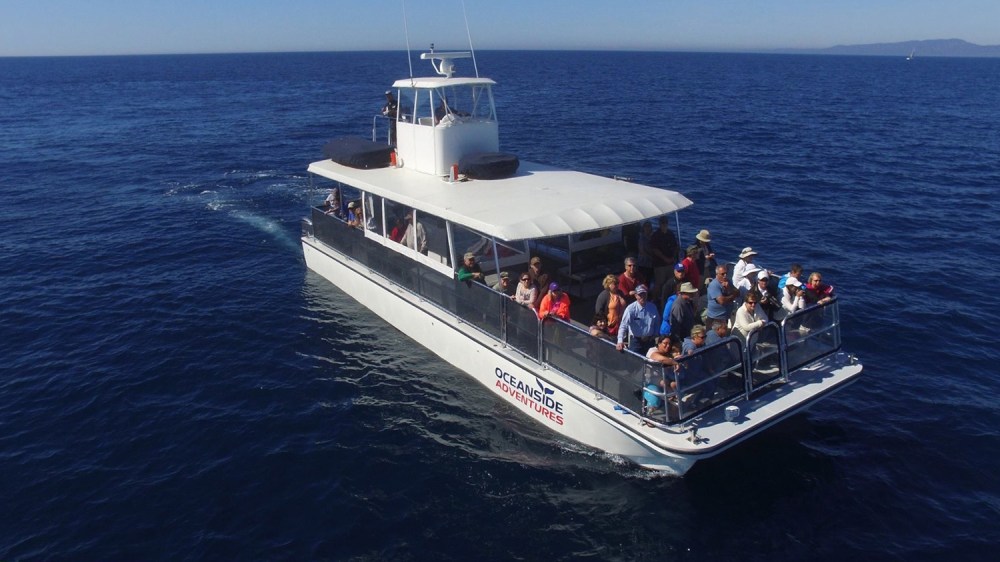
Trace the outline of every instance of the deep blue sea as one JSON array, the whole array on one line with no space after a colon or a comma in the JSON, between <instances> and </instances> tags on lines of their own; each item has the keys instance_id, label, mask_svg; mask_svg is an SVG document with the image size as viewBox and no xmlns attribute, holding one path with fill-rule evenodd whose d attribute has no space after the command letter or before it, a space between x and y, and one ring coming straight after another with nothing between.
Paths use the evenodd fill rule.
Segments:
<instances>
[{"instance_id":1,"label":"deep blue sea","mask_svg":"<svg viewBox=\"0 0 1000 562\"><path fill-rule=\"evenodd\" d=\"M699 464L684 478L657 475L552 435L305 268L298 239L300 217L325 195L311 189L304 169L332 136L367 135L389 84L409 73L405 53L341 53L0 59L0 560L832 560L992 560L1000 542L1000 341L996 331L1000 306L1000 60L660 53L478 52L479 72L495 79L502 149L534 160L676 189L696 202L680 220L687 241L701 228L711 229L719 257L732 260L744 245L759 250L758 263L783 273L794 260L822 273L840 294L846 347L867 366L863 381L729 452Z\"/></svg>"}]
</instances>

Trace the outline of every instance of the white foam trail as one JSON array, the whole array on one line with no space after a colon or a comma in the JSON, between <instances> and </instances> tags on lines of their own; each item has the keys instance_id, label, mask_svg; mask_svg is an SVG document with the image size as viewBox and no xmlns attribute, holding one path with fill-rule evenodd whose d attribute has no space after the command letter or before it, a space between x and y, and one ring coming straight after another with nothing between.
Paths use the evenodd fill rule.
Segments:
<instances>
[{"instance_id":1,"label":"white foam trail","mask_svg":"<svg viewBox=\"0 0 1000 562\"><path fill-rule=\"evenodd\" d=\"M281 226L277 221L243 210L235 210L228 213L233 217L246 223L270 235L284 245L293 250L298 251L299 247L298 240L293 239Z\"/></svg>"}]
</instances>

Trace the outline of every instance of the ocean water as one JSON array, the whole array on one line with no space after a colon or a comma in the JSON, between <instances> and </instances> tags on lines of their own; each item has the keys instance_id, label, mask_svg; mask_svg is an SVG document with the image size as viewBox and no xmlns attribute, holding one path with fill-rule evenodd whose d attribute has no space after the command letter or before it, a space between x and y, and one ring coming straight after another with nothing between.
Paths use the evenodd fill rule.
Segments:
<instances>
[{"instance_id":1,"label":"ocean water","mask_svg":"<svg viewBox=\"0 0 1000 562\"><path fill-rule=\"evenodd\" d=\"M298 219L324 195L311 189L304 171L330 137L367 134L389 84L408 72L404 53L343 53L0 59L0 560L844 560L991 560L1000 541L1000 423L997 336L1000 276L1000 60L662 53L479 52L479 70L496 81L502 148L520 157L680 190L696 203L680 217L686 240L708 227L720 256L730 259L750 244L766 267L783 272L793 260L824 274L840 293L845 346L866 364L863 381L679 478L654 474L550 434L303 267Z\"/></svg>"}]
</instances>

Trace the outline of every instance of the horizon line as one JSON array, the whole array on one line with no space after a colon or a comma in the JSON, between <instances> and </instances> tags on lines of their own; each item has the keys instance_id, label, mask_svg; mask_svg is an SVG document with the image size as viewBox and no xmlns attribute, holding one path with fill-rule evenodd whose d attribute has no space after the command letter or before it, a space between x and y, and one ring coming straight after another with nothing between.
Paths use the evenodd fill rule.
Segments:
<instances>
[{"instance_id":1,"label":"horizon line","mask_svg":"<svg viewBox=\"0 0 1000 562\"><path fill-rule=\"evenodd\" d=\"M928 40L913 40L885 43L847 44L839 44L827 47L782 47L751 49L741 48L726 49L722 48L620 48L616 49L579 47L573 48L489 48L476 50L488 52L602 52L643 53L688 53L711 54L773 54L845 56L894 56L883 54L861 54L823 53L833 49L902 45L924 42L947 41L962 41L972 46L988 49L993 48L1000 49L1000 45L980 45L959 39L932 39ZM391 53L407 52L406 48L372 48L374 49L274 50L175 52L96 53L76 54L48 54L0 55L0 59L25 58L84 58L107 57L177 56L231 55L272 54L341 53ZM926 58L978 58L965 55L940 55L926 54Z\"/></svg>"}]
</instances>

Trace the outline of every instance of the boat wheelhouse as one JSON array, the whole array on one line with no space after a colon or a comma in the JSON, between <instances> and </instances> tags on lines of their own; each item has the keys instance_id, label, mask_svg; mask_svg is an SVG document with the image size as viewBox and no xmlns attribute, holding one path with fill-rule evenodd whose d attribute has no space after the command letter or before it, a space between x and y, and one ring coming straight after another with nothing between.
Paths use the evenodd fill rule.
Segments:
<instances>
[{"instance_id":1,"label":"boat wheelhouse","mask_svg":"<svg viewBox=\"0 0 1000 562\"><path fill-rule=\"evenodd\" d=\"M558 434L649 468L683 474L699 459L710 458L855 381L863 369L854 357L842 351L837 299L806 309L755 330L744 339L733 336L680 359L676 370L627 351L620 353L612 342L592 336L580 318L539 320L533 311L490 288L501 271L525 272L532 256L542 256L550 274L577 300L593 297L604 274L621 271L622 230L643 221L658 221L692 204L678 192L522 161L501 152L491 79L453 77L454 60L466 54L425 52L441 76L399 80L392 86L399 105L392 119L397 144L389 145L389 127L373 127L373 138L357 150L374 156L375 165L363 164L337 150L308 167L314 186L340 194L333 207L317 205L303 222L302 246L307 265L411 338L479 381L501 398ZM458 281L457 272L466 253L475 254L488 283ZM658 411L647 407L642 390L651 385L669 388L676 387ZM344 218L349 201L354 222Z\"/></svg>"}]
</instances>

